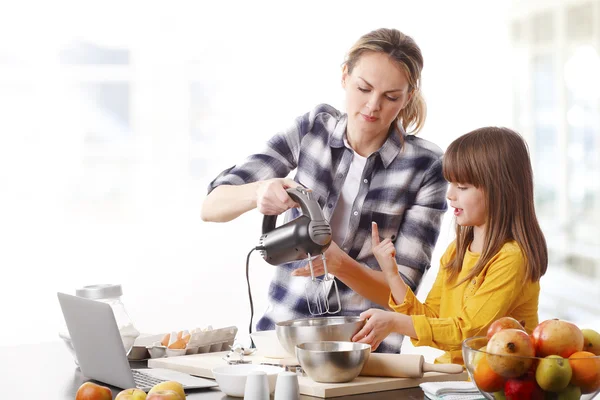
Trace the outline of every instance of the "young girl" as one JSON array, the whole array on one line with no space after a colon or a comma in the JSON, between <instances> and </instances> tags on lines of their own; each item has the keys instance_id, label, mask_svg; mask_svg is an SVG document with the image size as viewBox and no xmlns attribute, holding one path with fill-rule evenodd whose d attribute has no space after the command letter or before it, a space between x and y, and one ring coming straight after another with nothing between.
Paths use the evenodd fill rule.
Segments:
<instances>
[{"instance_id":1,"label":"young girl","mask_svg":"<svg viewBox=\"0 0 600 400\"><path fill-rule=\"evenodd\" d=\"M388 334L395 332L410 336L414 345L434 347L446 351L436 362L447 363L462 363L461 342L466 338L485 334L490 324L500 317L509 316L525 323L525 329L531 332L538 322L539 279L547 269L547 249L545 239L535 215L533 193L533 176L527 147L520 135L506 128L487 127L476 130L460 137L450 144L443 159L443 175L450 183L447 196L456 218L456 240L450 244L442 258L439 272L425 303L421 303L403 281L398 273L394 243L389 239L380 240L377 224L372 224L373 252L391 288L389 307L396 312L371 309L362 313L361 317L368 320L363 328L352 340L370 344L375 349Z\"/></svg>"}]
</instances>

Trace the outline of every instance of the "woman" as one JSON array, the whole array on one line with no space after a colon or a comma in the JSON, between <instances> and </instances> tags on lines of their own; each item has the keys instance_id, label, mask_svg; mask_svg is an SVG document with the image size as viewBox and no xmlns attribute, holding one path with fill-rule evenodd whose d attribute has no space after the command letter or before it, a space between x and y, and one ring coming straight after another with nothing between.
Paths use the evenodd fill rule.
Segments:
<instances>
[{"instance_id":1,"label":"woman","mask_svg":"<svg viewBox=\"0 0 600 400\"><path fill-rule=\"evenodd\" d=\"M426 110L420 91L420 81L423 62L421 51L412 38L394 29L380 29L362 36L351 49L343 65L342 86L346 92L346 114L324 104L298 118L290 128L269 140L264 151L249 157L241 164L225 170L208 186L209 193L202 207L202 220L219 222L229 221L254 208L266 215L275 215L291 209L287 219L297 217L299 213L285 189L299 184L312 190L332 226L333 240L326 253L328 270L338 281L342 308L341 315L357 315L372 307L388 307L389 287L372 253L369 239L372 220L377 222L383 235L391 237L397 249L396 259L400 276L415 291L425 271L429 268L432 251L438 236L441 219L446 209L445 193L447 184L442 175L441 150L435 145L408 133L417 133L424 125ZM310 273L307 265L291 263L277 268L269 290L270 304L265 314L257 323L257 330L274 329L275 322L310 316L304 292L305 282ZM403 336L391 335L378 346L380 352L399 352ZM323 274L322 264L316 260L314 267L317 274ZM293 180L284 178L293 170L297 170Z\"/></svg>"}]
</instances>

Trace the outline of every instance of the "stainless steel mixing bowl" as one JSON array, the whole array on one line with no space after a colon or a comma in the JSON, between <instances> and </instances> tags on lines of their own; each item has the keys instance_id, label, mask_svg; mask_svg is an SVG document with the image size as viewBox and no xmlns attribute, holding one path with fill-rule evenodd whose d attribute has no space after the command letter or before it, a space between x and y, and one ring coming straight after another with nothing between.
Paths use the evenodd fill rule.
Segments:
<instances>
[{"instance_id":1,"label":"stainless steel mixing bowl","mask_svg":"<svg viewBox=\"0 0 600 400\"><path fill-rule=\"evenodd\" d=\"M363 327L366 321L361 321L358 316L348 316L344 317L322 317L298 319L280 322L276 324L276 331L279 341L286 351L291 355L295 355L295 346L302 343L328 341L346 341L350 342L352 337Z\"/></svg>"},{"instance_id":2,"label":"stainless steel mixing bowl","mask_svg":"<svg viewBox=\"0 0 600 400\"><path fill-rule=\"evenodd\" d=\"M296 355L300 364L308 376L316 382L331 383L349 382L358 376L369 356L371 349L370 345L361 343L343 342L314 342L300 344L296 346Z\"/></svg>"}]
</instances>

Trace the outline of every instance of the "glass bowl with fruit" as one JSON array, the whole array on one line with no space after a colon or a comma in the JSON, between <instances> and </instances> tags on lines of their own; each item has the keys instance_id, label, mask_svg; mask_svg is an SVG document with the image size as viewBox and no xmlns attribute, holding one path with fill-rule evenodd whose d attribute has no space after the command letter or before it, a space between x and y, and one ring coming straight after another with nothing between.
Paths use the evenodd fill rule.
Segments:
<instances>
[{"instance_id":1,"label":"glass bowl with fruit","mask_svg":"<svg viewBox=\"0 0 600 400\"><path fill-rule=\"evenodd\" d=\"M575 324L556 319L544 321L537 326L529 336L521 326L507 326L505 317L491 325L487 336L472 337L463 341L462 350L464 361L470 378L487 399L592 399L600 392L600 334L590 329L580 330Z\"/></svg>"}]
</instances>

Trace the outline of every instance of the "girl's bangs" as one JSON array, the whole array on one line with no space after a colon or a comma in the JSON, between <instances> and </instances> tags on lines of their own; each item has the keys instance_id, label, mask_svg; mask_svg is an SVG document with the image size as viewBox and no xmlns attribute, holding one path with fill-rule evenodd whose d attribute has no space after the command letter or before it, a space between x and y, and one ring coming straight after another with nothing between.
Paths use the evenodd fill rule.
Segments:
<instances>
[{"instance_id":1,"label":"girl's bangs","mask_svg":"<svg viewBox=\"0 0 600 400\"><path fill-rule=\"evenodd\" d=\"M449 182L467 184L471 184L477 187L479 186L479 180L473 175L474 167L471 163L472 161L469 156L469 152L465 151L461 151L457 147L459 146L450 146L447 150L443 157L443 174L445 179ZM458 153L463 153L461 158Z\"/></svg>"}]
</instances>

